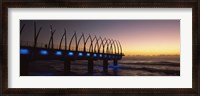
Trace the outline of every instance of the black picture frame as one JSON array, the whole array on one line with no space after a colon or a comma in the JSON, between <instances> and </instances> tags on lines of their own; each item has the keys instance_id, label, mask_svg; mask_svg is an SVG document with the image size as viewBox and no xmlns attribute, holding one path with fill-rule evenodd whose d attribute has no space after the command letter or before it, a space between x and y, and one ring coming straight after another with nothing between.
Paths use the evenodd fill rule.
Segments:
<instances>
[{"instance_id":1,"label":"black picture frame","mask_svg":"<svg viewBox=\"0 0 200 96\"><path fill-rule=\"evenodd\" d=\"M93 0L95 1L89 0L83 0L85 1L77 0L73 1L73 0L66 1L62 0L53 1L41 0L31 0L27 1L21 0L3 0L1 3L2 6L1 9L2 16L1 21L1 30L2 28L1 37L1 54L1 74L1 82L0 86L1 90L1 94L8 96L11 95L19 95L21 96L22 94L29 95L53 95L58 94L67 95L72 94L79 95L77 94L88 95L99 95L104 94L109 95L113 94L124 95L128 95L145 96L148 94L152 96L196 96L200 95L199 84L200 71L199 62L199 41L200 31L198 27L199 27L199 19L200 2L197 0L141 0L132 0L134 1L126 0ZM163 89L155 88L116 88L118 89L112 88L74 88L76 89L70 88L8 88L8 32L8 8L44 8L42 7L51 8L57 8L61 7L72 8L76 7L81 8L105 8L103 7L112 8L167 8L192 8L192 46L193 50L192 55L193 59L192 67L193 65L192 76L192 88L161 88ZM167 82L165 83L169 83L171 82Z\"/></svg>"}]
</instances>

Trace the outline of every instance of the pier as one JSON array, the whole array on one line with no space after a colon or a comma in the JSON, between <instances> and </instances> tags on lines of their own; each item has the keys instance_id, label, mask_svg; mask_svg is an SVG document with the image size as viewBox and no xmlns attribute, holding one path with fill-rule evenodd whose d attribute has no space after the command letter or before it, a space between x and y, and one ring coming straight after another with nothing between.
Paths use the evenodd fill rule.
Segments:
<instances>
[{"instance_id":1,"label":"pier","mask_svg":"<svg viewBox=\"0 0 200 96\"><path fill-rule=\"evenodd\" d=\"M91 74L93 73L94 63L95 60L102 60L103 62L103 72L107 73L108 71L108 61L112 59L114 66L118 66L118 60L121 60L124 55L122 51L122 47L119 41L105 38L103 40L102 37L93 36L93 38L91 35L85 36L82 32L82 34L78 39L78 37L75 31L71 38L67 39L67 32L64 28L64 32L60 40L59 46L55 46L54 41L54 33L57 31L53 29L52 25L50 25L50 31L51 35L49 38L49 42L45 44L41 44L37 43L38 38L40 33L42 29L42 27L40 27L38 31L37 28L35 21L34 23L34 38L33 42L25 41L20 41L20 75L25 76L27 76L29 72L28 67L29 69L29 63L33 61L40 60L60 60L64 61L64 74L68 75L69 73L70 75L71 67L71 63L72 61L81 60L87 60L88 62L88 73ZM20 30L20 34L23 34L23 29L26 25L23 25ZM72 42L74 41L75 43L72 48ZM69 39L69 43L67 42Z\"/></svg>"}]
</instances>

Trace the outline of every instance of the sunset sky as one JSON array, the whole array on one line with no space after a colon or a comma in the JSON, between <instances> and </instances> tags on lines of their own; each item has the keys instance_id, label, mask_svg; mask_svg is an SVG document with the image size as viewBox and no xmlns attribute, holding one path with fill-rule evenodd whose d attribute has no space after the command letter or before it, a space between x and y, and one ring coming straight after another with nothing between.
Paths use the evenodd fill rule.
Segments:
<instances>
[{"instance_id":1,"label":"sunset sky","mask_svg":"<svg viewBox=\"0 0 200 96\"><path fill-rule=\"evenodd\" d=\"M50 25L53 25L53 28L57 30L54 36L54 44L59 44L62 35L64 31L65 27L67 31L67 36L68 38L72 36L75 30L76 31L79 38L82 33L86 35L91 34L93 37L94 35L108 38L116 40L119 40L122 46L123 52L126 56L131 55L180 55L180 21L178 20L36 20L38 30L41 25L43 28L40 35L38 39L38 42L44 43L48 43L50 36ZM33 41L33 33L34 35L33 28L33 20L21 20L20 24L22 27L22 24L26 24L20 38L20 40L25 41Z\"/></svg>"}]
</instances>

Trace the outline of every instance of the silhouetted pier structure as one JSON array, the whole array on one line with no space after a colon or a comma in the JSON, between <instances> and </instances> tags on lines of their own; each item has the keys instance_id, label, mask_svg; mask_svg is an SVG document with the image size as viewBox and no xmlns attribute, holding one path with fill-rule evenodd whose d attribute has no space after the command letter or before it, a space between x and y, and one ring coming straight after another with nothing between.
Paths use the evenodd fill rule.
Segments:
<instances>
[{"instance_id":1,"label":"silhouetted pier structure","mask_svg":"<svg viewBox=\"0 0 200 96\"><path fill-rule=\"evenodd\" d=\"M108 62L109 60L113 60L114 67L115 66L117 66L118 62L118 60L121 60L124 55L122 52L122 47L119 41L105 38L103 40L100 36L98 39L95 35L93 38L90 34L86 39L84 34L82 32L82 34L79 39L75 31L69 42L69 45L67 42L67 38L66 29L64 29L64 32L61 38L59 46L56 47L53 43L53 37L56 30L53 30L52 26L50 26L50 29L51 35L47 46L47 44L40 45L37 41L40 33L42 29L42 27L41 26L37 32L36 24L34 21L34 42L20 42L20 74L24 76L28 75L29 62L37 60L60 60L64 61L64 71L66 75L70 73L71 66L71 62L77 60L87 60L88 62L88 73L92 74L93 73L94 63L95 60L103 60L103 72L108 72ZM20 33L21 34L23 33L23 29L25 26L24 24L21 28ZM72 42L75 41L75 47L72 47ZM64 38L64 46L62 46L63 40ZM82 42L82 45L79 44Z\"/></svg>"}]
</instances>

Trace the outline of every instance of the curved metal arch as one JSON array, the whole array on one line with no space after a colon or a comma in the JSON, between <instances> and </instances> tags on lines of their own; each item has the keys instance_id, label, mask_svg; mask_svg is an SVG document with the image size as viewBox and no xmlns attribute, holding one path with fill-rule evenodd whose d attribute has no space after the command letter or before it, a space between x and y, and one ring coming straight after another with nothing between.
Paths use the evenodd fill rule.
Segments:
<instances>
[{"instance_id":1,"label":"curved metal arch","mask_svg":"<svg viewBox=\"0 0 200 96\"><path fill-rule=\"evenodd\" d=\"M114 39L114 41L117 46L117 54L119 54L119 46L116 39L115 41Z\"/></svg>"},{"instance_id":2,"label":"curved metal arch","mask_svg":"<svg viewBox=\"0 0 200 96\"><path fill-rule=\"evenodd\" d=\"M37 47L37 41L40 33L42 29L42 28L41 26L37 32L37 29L36 22L34 20L34 48ZM19 31L23 32L22 31L23 29ZM25 26L24 24L23 28L24 26ZM20 34L21 34L21 33L20 32Z\"/></svg>"},{"instance_id":3,"label":"curved metal arch","mask_svg":"<svg viewBox=\"0 0 200 96\"><path fill-rule=\"evenodd\" d=\"M100 45L98 42L98 53L100 53L100 51L103 41L101 37L102 36L100 36L97 41L99 42L99 40L101 40Z\"/></svg>"},{"instance_id":4,"label":"curved metal arch","mask_svg":"<svg viewBox=\"0 0 200 96\"><path fill-rule=\"evenodd\" d=\"M110 39L106 39L110 42L107 42L107 43L106 47L107 45L106 52L109 53L110 49L109 48L111 41Z\"/></svg>"},{"instance_id":5,"label":"curved metal arch","mask_svg":"<svg viewBox=\"0 0 200 96\"><path fill-rule=\"evenodd\" d=\"M103 55L105 52L104 48L105 50L105 45L107 45L108 41L105 37L102 42L103 51ZM104 42L106 43L103 43Z\"/></svg>"},{"instance_id":6,"label":"curved metal arch","mask_svg":"<svg viewBox=\"0 0 200 96\"><path fill-rule=\"evenodd\" d=\"M120 55L122 55L122 47L119 41L118 42L119 46L120 44Z\"/></svg>"},{"instance_id":7,"label":"curved metal arch","mask_svg":"<svg viewBox=\"0 0 200 96\"><path fill-rule=\"evenodd\" d=\"M98 52L100 52L101 47L104 49L102 50L104 54L105 49L104 51L105 46L108 42L108 41L105 37L103 40L100 36L99 40L100 38L101 42L99 46Z\"/></svg>"},{"instance_id":8,"label":"curved metal arch","mask_svg":"<svg viewBox=\"0 0 200 96\"><path fill-rule=\"evenodd\" d=\"M101 37L99 38L101 41L99 48L101 48L101 45L103 48L104 44L103 42L106 41L106 38L102 39Z\"/></svg>"},{"instance_id":9,"label":"curved metal arch","mask_svg":"<svg viewBox=\"0 0 200 96\"><path fill-rule=\"evenodd\" d=\"M61 49L61 46L62 42L64 36L65 38L65 50L67 50L67 44L66 33L66 29L64 29L64 34L63 34L61 39L60 42L59 49Z\"/></svg>"},{"instance_id":10,"label":"curved metal arch","mask_svg":"<svg viewBox=\"0 0 200 96\"><path fill-rule=\"evenodd\" d=\"M112 40L111 47L113 46L115 47L111 49L112 51L112 55L113 53L113 51L116 55L116 46L114 40ZM114 51L113 50L114 48Z\"/></svg>"},{"instance_id":11,"label":"curved metal arch","mask_svg":"<svg viewBox=\"0 0 200 96\"><path fill-rule=\"evenodd\" d=\"M112 54L114 54L112 53L116 51L115 46L113 43L114 41L115 40L111 39L112 43L111 41L110 49Z\"/></svg>"},{"instance_id":12,"label":"curved metal arch","mask_svg":"<svg viewBox=\"0 0 200 96\"><path fill-rule=\"evenodd\" d=\"M92 39L89 49L90 52L93 52L94 48L93 50L93 42L96 38L97 41L97 37L96 36Z\"/></svg>"},{"instance_id":13,"label":"curved metal arch","mask_svg":"<svg viewBox=\"0 0 200 96\"><path fill-rule=\"evenodd\" d=\"M50 29L51 35L48 46L49 49L50 47L50 43L51 45L52 50L53 48L53 44L54 46L53 41L53 36L56 30L53 30L52 25L50 25Z\"/></svg>"},{"instance_id":14,"label":"curved metal arch","mask_svg":"<svg viewBox=\"0 0 200 96\"><path fill-rule=\"evenodd\" d=\"M113 40L111 39L108 47L110 55L111 54L113 53L113 44L112 46Z\"/></svg>"},{"instance_id":15,"label":"curved metal arch","mask_svg":"<svg viewBox=\"0 0 200 96\"><path fill-rule=\"evenodd\" d=\"M25 25L24 23L20 29L20 36L21 34L22 33L25 26Z\"/></svg>"},{"instance_id":16,"label":"curved metal arch","mask_svg":"<svg viewBox=\"0 0 200 96\"><path fill-rule=\"evenodd\" d=\"M113 40L111 38L109 44L108 49L108 53L112 54L110 53L113 52L113 48L112 44Z\"/></svg>"},{"instance_id":17,"label":"curved metal arch","mask_svg":"<svg viewBox=\"0 0 200 96\"><path fill-rule=\"evenodd\" d=\"M96 52L96 46L97 48L97 52L99 48L99 44L98 41L99 41L96 36L93 38L93 41L96 40L94 47L94 51Z\"/></svg>"},{"instance_id":18,"label":"curved metal arch","mask_svg":"<svg viewBox=\"0 0 200 96\"><path fill-rule=\"evenodd\" d=\"M117 52L117 50L115 40L113 40L113 42L115 50L115 55Z\"/></svg>"},{"instance_id":19,"label":"curved metal arch","mask_svg":"<svg viewBox=\"0 0 200 96\"><path fill-rule=\"evenodd\" d=\"M102 45L104 48L108 41L105 37L102 42L106 41L104 42L106 43L102 43L104 44Z\"/></svg>"},{"instance_id":20,"label":"curved metal arch","mask_svg":"<svg viewBox=\"0 0 200 96\"><path fill-rule=\"evenodd\" d=\"M82 34L78 41L76 48L78 50L81 39L83 38L83 42L85 43L85 38L84 34L82 32ZM83 50L85 53L85 44L84 45L84 50Z\"/></svg>"},{"instance_id":21,"label":"curved metal arch","mask_svg":"<svg viewBox=\"0 0 200 96\"><path fill-rule=\"evenodd\" d=\"M86 46L86 45L89 39L90 39L91 43L90 46L92 43L92 38L90 34L89 35L85 41L84 44L85 48ZM85 49L86 51L86 48ZM89 51L90 53L90 50Z\"/></svg>"},{"instance_id":22,"label":"curved metal arch","mask_svg":"<svg viewBox=\"0 0 200 96\"><path fill-rule=\"evenodd\" d=\"M69 44L69 52L71 49L71 44L74 37L75 37L75 42L77 47L77 37L76 32L75 32L72 37ZM77 52L77 49L76 50Z\"/></svg>"},{"instance_id":23,"label":"curved metal arch","mask_svg":"<svg viewBox=\"0 0 200 96\"><path fill-rule=\"evenodd\" d=\"M90 33L89 35L85 41L86 44L89 39L92 40Z\"/></svg>"}]
</instances>

